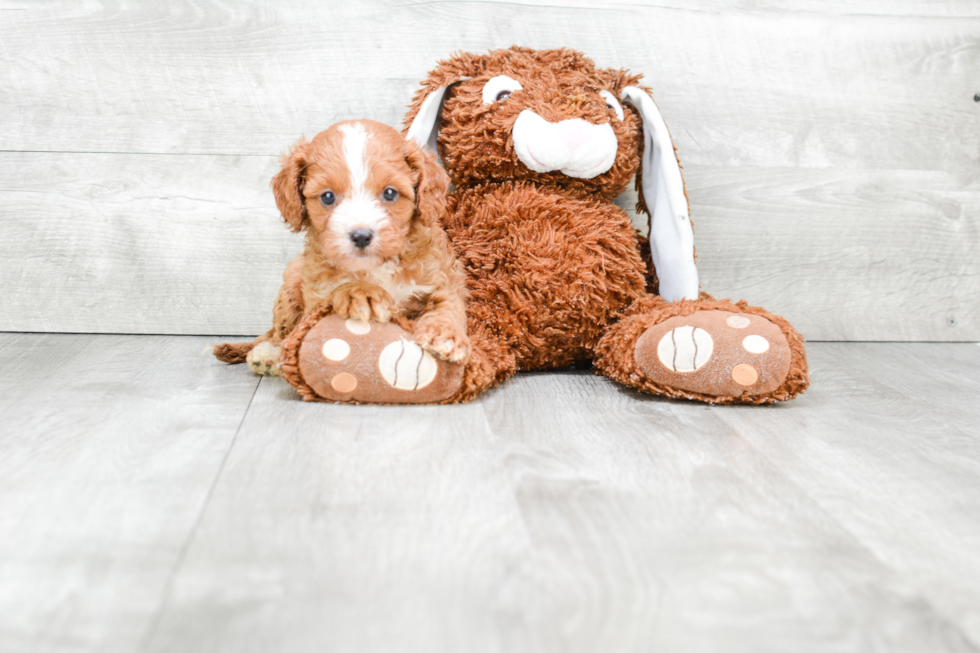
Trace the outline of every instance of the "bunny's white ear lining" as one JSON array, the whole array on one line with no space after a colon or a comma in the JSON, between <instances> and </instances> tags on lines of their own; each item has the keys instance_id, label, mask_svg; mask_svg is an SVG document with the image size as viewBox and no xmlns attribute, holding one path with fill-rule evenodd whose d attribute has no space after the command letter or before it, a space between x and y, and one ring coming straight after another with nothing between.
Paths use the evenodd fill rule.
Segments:
<instances>
[{"instance_id":1,"label":"bunny's white ear lining","mask_svg":"<svg viewBox=\"0 0 980 653\"><path fill-rule=\"evenodd\" d=\"M699 295L698 274L694 259L693 231L679 166L666 125L651 96L638 87L629 86L622 91L621 98L636 108L642 118L644 139L641 186L650 215L650 240L652 257L659 281L659 293L665 300L697 299Z\"/></svg>"},{"instance_id":2,"label":"bunny's white ear lining","mask_svg":"<svg viewBox=\"0 0 980 653\"><path fill-rule=\"evenodd\" d=\"M652 98L639 87L629 86L622 91L621 98L635 107L640 114L643 123L644 147L641 184L645 201L650 212L650 233L651 253L659 281L659 294L668 301L699 298L698 274L694 259L693 233L680 170L666 125ZM424 100L406 135L420 146L438 153L436 125L448 85L434 90Z\"/></svg>"},{"instance_id":3,"label":"bunny's white ear lining","mask_svg":"<svg viewBox=\"0 0 980 653\"><path fill-rule=\"evenodd\" d=\"M437 133L436 127L444 98L450 84L439 88L429 94L423 102L406 135L407 139L414 140L420 148L428 148L438 156ZM469 77L461 77L453 83L470 79Z\"/></svg>"}]
</instances>

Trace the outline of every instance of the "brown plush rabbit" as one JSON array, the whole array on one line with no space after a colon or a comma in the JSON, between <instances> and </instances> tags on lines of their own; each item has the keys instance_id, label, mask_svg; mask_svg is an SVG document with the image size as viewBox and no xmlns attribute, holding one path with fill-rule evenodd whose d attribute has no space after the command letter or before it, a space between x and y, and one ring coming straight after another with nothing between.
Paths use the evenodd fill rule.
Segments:
<instances>
[{"instance_id":1,"label":"brown plush rabbit","mask_svg":"<svg viewBox=\"0 0 980 653\"><path fill-rule=\"evenodd\" d=\"M668 129L639 76L622 70L600 70L583 54L565 49L538 51L516 47L480 55L462 53L440 63L423 83L405 119L408 137L438 151L454 184L444 225L469 279L468 327L473 353L451 393L447 387L439 401L465 401L520 370L539 370L593 362L597 371L628 386L653 394L718 403L770 403L793 398L809 385L802 337L783 319L761 308L700 295L688 201ZM636 174L640 195L639 210L650 214L649 244L638 237L626 213L612 203Z\"/></svg>"}]
</instances>

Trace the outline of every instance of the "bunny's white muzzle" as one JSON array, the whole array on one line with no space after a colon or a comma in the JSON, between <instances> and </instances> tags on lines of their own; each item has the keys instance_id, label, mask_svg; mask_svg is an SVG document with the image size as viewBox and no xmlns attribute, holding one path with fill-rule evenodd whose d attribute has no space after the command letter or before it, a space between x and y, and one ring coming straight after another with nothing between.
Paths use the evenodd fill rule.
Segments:
<instances>
[{"instance_id":1,"label":"bunny's white muzzle","mask_svg":"<svg viewBox=\"0 0 980 653\"><path fill-rule=\"evenodd\" d=\"M606 172L613 166L618 148L618 141L611 125L607 123L597 125L581 119L570 119L551 123L529 109L524 109L513 126L514 145L519 160L531 170L540 173L557 171L574 178L591 179Z\"/></svg>"}]
</instances>

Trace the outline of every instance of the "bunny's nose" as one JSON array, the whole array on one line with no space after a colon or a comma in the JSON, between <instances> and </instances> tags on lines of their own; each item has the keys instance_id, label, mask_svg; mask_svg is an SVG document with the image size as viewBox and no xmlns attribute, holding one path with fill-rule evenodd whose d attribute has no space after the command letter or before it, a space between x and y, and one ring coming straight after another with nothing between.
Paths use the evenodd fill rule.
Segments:
<instances>
[{"instance_id":1,"label":"bunny's nose","mask_svg":"<svg viewBox=\"0 0 980 653\"><path fill-rule=\"evenodd\" d=\"M359 249L363 250L370 244L374 236L374 232L370 229L362 228L360 229L356 229L350 232L349 236L354 245Z\"/></svg>"},{"instance_id":2,"label":"bunny's nose","mask_svg":"<svg viewBox=\"0 0 980 653\"><path fill-rule=\"evenodd\" d=\"M583 179L591 179L608 171L614 163L618 147L618 140L610 123L594 124L582 119L574 118L551 122L532 110L523 109L513 126L514 149L519 160L532 171L541 173L555 171L560 171L568 176Z\"/></svg>"},{"instance_id":3,"label":"bunny's nose","mask_svg":"<svg viewBox=\"0 0 980 653\"><path fill-rule=\"evenodd\" d=\"M574 119L570 120L563 120L557 123L557 133L559 137L567 146L571 150L575 150L590 137L590 128L594 126L580 119Z\"/></svg>"}]
</instances>

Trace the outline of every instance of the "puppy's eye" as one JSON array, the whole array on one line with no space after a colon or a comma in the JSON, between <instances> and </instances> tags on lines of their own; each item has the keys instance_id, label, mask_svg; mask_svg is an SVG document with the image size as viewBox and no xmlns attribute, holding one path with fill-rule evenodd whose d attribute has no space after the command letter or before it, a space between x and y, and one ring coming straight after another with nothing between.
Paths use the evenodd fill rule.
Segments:
<instances>
[{"instance_id":1,"label":"puppy's eye","mask_svg":"<svg viewBox=\"0 0 980 653\"><path fill-rule=\"evenodd\" d=\"M524 89L520 82L506 75L498 75L487 81L482 90L482 98L484 104L490 104L507 99L512 93Z\"/></svg>"},{"instance_id":2,"label":"puppy's eye","mask_svg":"<svg viewBox=\"0 0 980 653\"><path fill-rule=\"evenodd\" d=\"M399 195L398 191L392 187L386 187L383 192L383 197L385 201L391 202L395 201Z\"/></svg>"},{"instance_id":3,"label":"puppy's eye","mask_svg":"<svg viewBox=\"0 0 980 653\"><path fill-rule=\"evenodd\" d=\"M331 191L325 191L320 197L320 202L325 206L329 206L335 203L336 199L335 194Z\"/></svg>"}]
</instances>

